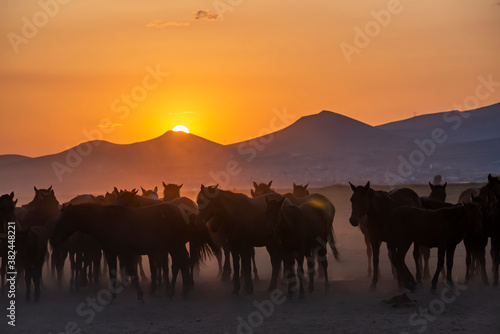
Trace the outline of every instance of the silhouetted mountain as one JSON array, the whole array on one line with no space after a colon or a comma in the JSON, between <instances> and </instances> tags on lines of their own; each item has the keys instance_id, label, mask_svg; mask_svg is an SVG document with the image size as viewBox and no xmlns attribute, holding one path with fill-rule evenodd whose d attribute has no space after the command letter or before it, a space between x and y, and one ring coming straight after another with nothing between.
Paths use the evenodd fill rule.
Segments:
<instances>
[{"instance_id":1,"label":"silhouetted mountain","mask_svg":"<svg viewBox=\"0 0 500 334\"><path fill-rule=\"evenodd\" d=\"M500 138L500 102L493 105L465 112L452 111L422 115L399 121L393 122L378 126L377 128L391 132L395 134L407 137L412 139L417 138L421 139L430 137L432 131L436 128L442 128L446 133L448 143L457 142L470 142L470 141Z\"/></svg>"},{"instance_id":2,"label":"silhouetted mountain","mask_svg":"<svg viewBox=\"0 0 500 334\"><path fill-rule=\"evenodd\" d=\"M309 182L316 186L351 181L358 183L368 180L381 184L393 182L423 183L431 180L434 174L442 174L446 180L459 181L485 181L487 173L500 174L500 104L471 111L469 117L464 117L465 113L444 113L425 115L374 127L345 116L327 111L303 117L284 129L262 137L226 146L215 143L192 134L169 131L159 137L147 141L124 145L113 144L105 141L86 142L60 153L34 158L12 155L0 156L0 194L14 190L18 193L31 194L33 185L44 188L52 184L59 194L92 193L103 193L115 186L122 188L153 187L162 181L184 183L184 189L197 189L201 183L211 184L220 183L224 188L251 187L251 181L263 181L274 180L274 185L289 187L292 182L305 183ZM432 140L432 132L439 128L447 140L438 143ZM451 126L457 124L458 119L463 120L455 131Z\"/></svg>"}]
</instances>

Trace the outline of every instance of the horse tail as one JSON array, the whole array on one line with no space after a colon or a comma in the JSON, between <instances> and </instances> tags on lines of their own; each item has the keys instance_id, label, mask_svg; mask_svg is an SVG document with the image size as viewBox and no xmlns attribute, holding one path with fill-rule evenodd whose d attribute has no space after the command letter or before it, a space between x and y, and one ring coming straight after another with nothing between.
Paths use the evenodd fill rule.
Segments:
<instances>
[{"instance_id":1,"label":"horse tail","mask_svg":"<svg viewBox=\"0 0 500 334\"><path fill-rule=\"evenodd\" d=\"M337 261L340 262L340 254L336 246L336 244L333 232L333 228L331 228L327 236L327 240L329 245L332 250L334 256Z\"/></svg>"},{"instance_id":2,"label":"horse tail","mask_svg":"<svg viewBox=\"0 0 500 334\"><path fill-rule=\"evenodd\" d=\"M326 222L327 222L327 238L328 244L329 244L334 256L337 261L340 261L340 254L336 246L336 244L333 229L333 222L335 215L335 208L333 204L329 203L331 205L328 205L328 210L324 210L322 211Z\"/></svg>"}]
</instances>

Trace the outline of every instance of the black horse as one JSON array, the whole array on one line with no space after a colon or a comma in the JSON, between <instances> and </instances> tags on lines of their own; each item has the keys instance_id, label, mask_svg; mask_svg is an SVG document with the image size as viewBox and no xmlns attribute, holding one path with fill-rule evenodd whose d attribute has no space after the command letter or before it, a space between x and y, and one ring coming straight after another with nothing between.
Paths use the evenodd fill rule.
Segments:
<instances>
[{"instance_id":1,"label":"black horse","mask_svg":"<svg viewBox=\"0 0 500 334\"><path fill-rule=\"evenodd\" d=\"M274 290L277 286L278 273L282 260L282 249L277 238L269 228L265 214L266 207L265 198L281 199L281 195L272 193L254 198L250 198L244 194L221 190L216 186L206 187L202 185L197 200L200 222L205 224L211 220L222 228L227 238L229 248L233 257L233 265L234 273L233 277L234 285L233 293L238 295L240 288L240 258L241 256L242 270L245 280L244 293L253 294L253 285L251 277L251 256L254 247L266 247L271 257L272 271L270 290Z\"/></svg>"},{"instance_id":2,"label":"black horse","mask_svg":"<svg viewBox=\"0 0 500 334\"><path fill-rule=\"evenodd\" d=\"M373 274L371 288L375 289L378 281L379 263L379 254L381 242L388 242L392 236L393 233L389 230L387 221L391 211L400 206L407 205L415 207L421 207L421 201L419 197L413 190L406 188L395 189L389 192L381 191L376 191L370 188L370 181L364 186L355 186L350 183L353 194L350 200L352 205L352 212L349 220L352 226L358 226L364 220L366 220L366 225L369 232L370 241L373 252ZM415 261L418 267L418 257ZM416 285L414 279L411 284ZM417 249L414 255L419 253ZM389 256L391 259L391 252Z\"/></svg>"},{"instance_id":3,"label":"black horse","mask_svg":"<svg viewBox=\"0 0 500 334\"><path fill-rule=\"evenodd\" d=\"M321 213L312 202L306 202L298 206L293 205L289 200L284 197L280 200L266 199L267 208L266 213L271 228L277 235L284 249L284 261L285 277L288 281L288 296L290 299L296 283L293 279L295 275L294 267L294 263L297 262L300 285L300 298L304 298L304 290L303 286L304 276L303 264L304 258L307 258L308 271L309 275L309 293L312 293L314 289L314 278L315 256L318 257L319 262L322 266L325 279L325 291L328 291L329 284L327 267L328 269L327 252L326 247L328 240L333 240L333 235L332 224L326 221ZM335 245L330 242L330 247L338 260L338 254Z\"/></svg>"},{"instance_id":4,"label":"black horse","mask_svg":"<svg viewBox=\"0 0 500 334\"><path fill-rule=\"evenodd\" d=\"M189 236L189 229L193 227L195 217L188 217L176 206L169 203L162 203L154 206L133 208L115 205L107 206L92 204L83 204L64 208L58 219L54 234L51 239L52 245L56 247L61 244L76 231L82 231L96 238L102 246L107 258L113 297L116 297L116 260L118 253L122 257L128 275L132 276L132 283L136 288L138 299L143 300L143 293L138 281L136 264L133 259L139 255L160 254L171 253L174 262L181 269L183 280L183 295L186 295L193 285L189 271L189 257L185 244ZM167 290L171 297L175 288L167 286Z\"/></svg>"},{"instance_id":5,"label":"black horse","mask_svg":"<svg viewBox=\"0 0 500 334\"><path fill-rule=\"evenodd\" d=\"M416 247L421 245L432 248L438 247L438 264L432 280L432 290L436 289L437 281L444 264L445 254L447 269L447 282L453 286L452 275L453 259L456 246L460 243L466 234L473 233L482 229L482 216L479 205L472 203L467 203L439 209L431 210L407 206L398 207L391 211L388 219L387 230L390 231L388 235L388 243L391 248L393 260L398 272L398 277L410 291L415 288L413 278L404 261L406 254L413 242ZM417 264L417 281L420 274L419 268Z\"/></svg>"}]
</instances>

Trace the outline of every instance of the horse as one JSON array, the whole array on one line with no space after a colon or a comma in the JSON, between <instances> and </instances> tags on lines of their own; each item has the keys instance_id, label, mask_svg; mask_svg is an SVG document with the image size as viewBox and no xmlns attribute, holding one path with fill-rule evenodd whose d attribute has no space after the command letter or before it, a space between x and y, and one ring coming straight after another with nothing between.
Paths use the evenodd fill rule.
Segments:
<instances>
[{"instance_id":1,"label":"horse","mask_svg":"<svg viewBox=\"0 0 500 334\"><path fill-rule=\"evenodd\" d=\"M147 190L142 187L141 186L142 194L141 196L147 198L154 199L158 200L159 199L158 194L158 188L156 185L155 188L152 190Z\"/></svg>"},{"instance_id":2,"label":"horse","mask_svg":"<svg viewBox=\"0 0 500 334\"><path fill-rule=\"evenodd\" d=\"M293 195L297 197L304 197L308 195L309 195L308 187L309 183L305 185L296 185L294 182L293 185Z\"/></svg>"},{"instance_id":3,"label":"horse","mask_svg":"<svg viewBox=\"0 0 500 334\"><path fill-rule=\"evenodd\" d=\"M167 184L163 181L162 183L164 187L163 196L163 201L167 202L177 198L181 197L180 192L181 187L182 189L183 184L178 185L174 184Z\"/></svg>"},{"instance_id":4,"label":"horse","mask_svg":"<svg viewBox=\"0 0 500 334\"><path fill-rule=\"evenodd\" d=\"M376 191L370 188L370 182L367 182L365 186L355 186L349 182L353 194L350 199L352 206L352 211L349 220L352 226L359 226L361 221L366 220L366 224L369 234L370 242L373 253L373 274L370 289L375 289L378 281L379 263L379 254L381 242L387 242L392 233L387 227L387 220L390 212L399 206L408 205L416 207L421 207L421 201L418 195L412 190L408 188L401 188L393 190L389 192L381 191ZM388 253L393 263L391 252ZM415 262L418 267L418 260L416 257ZM413 285L416 285L416 281L412 280Z\"/></svg>"},{"instance_id":5,"label":"horse","mask_svg":"<svg viewBox=\"0 0 500 334\"><path fill-rule=\"evenodd\" d=\"M233 257L233 294L238 294L240 289L240 266L239 261L241 256L242 269L244 280L244 293L248 295L253 293L253 284L251 276L251 255L254 247L266 247L271 258L272 270L272 276L269 291L276 289L278 273L282 260L282 249L277 238L268 227L265 213L266 207L265 198L280 199L281 195L273 193L251 198L244 194L227 191L219 189L218 185L206 187L202 185L197 197L197 202L199 210L198 218L203 225L209 222L212 218L216 218L214 223L221 226L227 238L229 248Z\"/></svg>"},{"instance_id":6,"label":"horse","mask_svg":"<svg viewBox=\"0 0 500 334\"><path fill-rule=\"evenodd\" d=\"M253 198L258 197L258 196L270 193L274 193L275 192L271 187L273 181L272 180L267 183L258 183L254 181L253 183L254 189L250 189L252 199Z\"/></svg>"},{"instance_id":7,"label":"horse","mask_svg":"<svg viewBox=\"0 0 500 334\"><path fill-rule=\"evenodd\" d=\"M50 243L54 246L62 245L75 231L84 232L96 238L102 246L107 257L113 298L116 298L116 256L120 254L124 262L127 274L131 276L132 282L136 289L138 301L143 301L143 293L137 277L137 267L134 260L138 255L171 254L174 262L182 272L183 284L182 296L186 296L193 285L189 270L189 257L185 244L189 237L190 229L194 227L196 217L186 215L178 206L168 203L161 203L153 206L135 208L116 205L104 206L93 204L84 204L65 207L59 217ZM175 286L165 286L169 297L173 296Z\"/></svg>"},{"instance_id":8,"label":"horse","mask_svg":"<svg viewBox=\"0 0 500 334\"><path fill-rule=\"evenodd\" d=\"M0 197L0 256L2 260L0 269L1 283L1 295L3 296L5 293L5 277L7 270L8 255L9 251L8 242L8 234L9 226L8 224L13 222L16 223L16 219L14 214L16 205L18 200L16 199L14 202L14 191L9 194L5 194ZM20 230L18 225L13 228L18 227L15 229Z\"/></svg>"},{"instance_id":9,"label":"horse","mask_svg":"<svg viewBox=\"0 0 500 334\"><path fill-rule=\"evenodd\" d=\"M274 200L266 197L266 215L271 228L277 235L282 245L285 252L284 261L284 267L288 282L288 298L291 299L295 284L293 279L294 275L294 262L297 262L300 285L300 299L304 298L303 278L304 278L303 262L305 257L307 257L308 270L309 274L309 286L308 290L311 294L314 289L314 274L315 260L314 255L317 255L320 263L323 269L325 280L325 291L328 291L329 284L327 268L328 264L326 254L326 244L328 240L333 240L332 224L325 221L320 211L319 212L312 202L306 202L298 206L293 205L285 196L280 200ZM331 250L336 254L338 254L334 244L330 243Z\"/></svg>"},{"instance_id":10,"label":"horse","mask_svg":"<svg viewBox=\"0 0 500 334\"><path fill-rule=\"evenodd\" d=\"M456 246L461 242L465 235L482 229L482 214L479 206L475 203L468 203L432 210L408 206L401 206L392 210L387 220L388 242L393 253L393 261L398 272L398 279L404 280L404 284L409 290L414 290L413 278L404 261L406 254L413 242L416 250L419 245L438 248L438 261L436 270L433 277L431 290L435 291L439 275L444 265L444 259L446 254L447 276L447 283L453 287L452 275L453 259ZM417 265L417 277L421 274Z\"/></svg>"},{"instance_id":11,"label":"horse","mask_svg":"<svg viewBox=\"0 0 500 334\"><path fill-rule=\"evenodd\" d=\"M433 184L429 181L429 186L431 190L429 196L422 196L421 199L423 208L432 209L437 209L442 207L452 205L447 203L446 202L446 193L447 181L444 185L438 184ZM421 274L423 271L423 279L426 279L430 278L429 262L430 254L430 248L424 246L420 246L419 253L420 253L419 260L419 267ZM444 271L442 274L444 275Z\"/></svg>"},{"instance_id":12,"label":"horse","mask_svg":"<svg viewBox=\"0 0 500 334\"><path fill-rule=\"evenodd\" d=\"M494 194L496 201L492 206L490 214L488 218L487 225L487 232L491 239L492 247L493 266L494 278L493 285L498 287L499 276L500 254L500 195Z\"/></svg>"}]
</instances>

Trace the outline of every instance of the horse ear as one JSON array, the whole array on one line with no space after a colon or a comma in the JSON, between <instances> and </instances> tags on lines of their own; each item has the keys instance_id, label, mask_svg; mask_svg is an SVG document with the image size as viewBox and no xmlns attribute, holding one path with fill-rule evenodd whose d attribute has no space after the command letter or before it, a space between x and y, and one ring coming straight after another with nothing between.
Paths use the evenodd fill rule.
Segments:
<instances>
[{"instance_id":1,"label":"horse ear","mask_svg":"<svg viewBox=\"0 0 500 334\"><path fill-rule=\"evenodd\" d=\"M38 190L36 186L35 187L34 185L34 190L37 194Z\"/></svg>"},{"instance_id":2,"label":"horse ear","mask_svg":"<svg viewBox=\"0 0 500 334\"><path fill-rule=\"evenodd\" d=\"M256 189L258 186L258 185L254 180L253 185Z\"/></svg>"},{"instance_id":3,"label":"horse ear","mask_svg":"<svg viewBox=\"0 0 500 334\"><path fill-rule=\"evenodd\" d=\"M135 195L139 192L138 191L136 188L133 188L131 192Z\"/></svg>"},{"instance_id":4,"label":"horse ear","mask_svg":"<svg viewBox=\"0 0 500 334\"><path fill-rule=\"evenodd\" d=\"M119 191L115 185L113 192L114 191L117 195L119 192Z\"/></svg>"},{"instance_id":5,"label":"horse ear","mask_svg":"<svg viewBox=\"0 0 500 334\"><path fill-rule=\"evenodd\" d=\"M366 189L364 190L368 190L370 187L370 181L368 181L364 188Z\"/></svg>"},{"instance_id":6,"label":"horse ear","mask_svg":"<svg viewBox=\"0 0 500 334\"><path fill-rule=\"evenodd\" d=\"M493 178L491 174L492 173L488 174L488 182L492 183L493 182Z\"/></svg>"},{"instance_id":7,"label":"horse ear","mask_svg":"<svg viewBox=\"0 0 500 334\"><path fill-rule=\"evenodd\" d=\"M162 181L162 183L165 189L167 186L165 183L165 182Z\"/></svg>"},{"instance_id":8,"label":"horse ear","mask_svg":"<svg viewBox=\"0 0 500 334\"><path fill-rule=\"evenodd\" d=\"M214 189L217 189L219 187L219 183L215 185Z\"/></svg>"},{"instance_id":9,"label":"horse ear","mask_svg":"<svg viewBox=\"0 0 500 334\"><path fill-rule=\"evenodd\" d=\"M158 188L159 187L155 186L154 191L156 194L158 192Z\"/></svg>"},{"instance_id":10,"label":"horse ear","mask_svg":"<svg viewBox=\"0 0 500 334\"><path fill-rule=\"evenodd\" d=\"M13 200L14 206L17 204L18 200L17 198L14 202Z\"/></svg>"},{"instance_id":11,"label":"horse ear","mask_svg":"<svg viewBox=\"0 0 500 334\"><path fill-rule=\"evenodd\" d=\"M254 197L254 193L255 194L252 188L251 190L251 194L253 198ZM266 198L266 204L267 202L267 196Z\"/></svg>"},{"instance_id":12,"label":"horse ear","mask_svg":"<svg viewBox=\"0 0 500 334\"><path fill-rule=\"evenodd\" d=\"M205 187L202 183L200 188L202 191L206 188Z\"/></svg>"},{"instance_id":13,"label":"horse ear","mask_svg":"<svg viewBox=\"0 0 500 334\"><path fill-rule=\"evenodd\" d=\"M52 185L47 189L50 191L52 191Z\"/></svg>"},{"instance_id":14,"label":"horse ear","mask_svg":"<svg viewBox=\"0 0 500 334\"><path fill-rule=\"evenodd\" d=\"M141 185L141 189L144 195L146 192L146 191Z\"/></svg>"},{"instance_id":15,"label":"horse ear","mask_svg":"<svg viewBox=\"0 0 500 334\"><path fill-rule=\"evenodd\" d=\"M293 187L296 188L298 186L294 183L293 182Z\"/></svg>"},{"instance_id":16,"label":"horse ear","mask_svg":"<svg viewBox=\"0 0 500 334\"><path fill-rule=\"evenodd\" d=\"M350 188L351 186L352 191L355 191L356 189L356 187L350 182L349 181Z\"/></svg>"},{"instance_id":17,"label":"horse ear","mask_svg":"<svg viewBox=\"0 0 500 334\"><path fill-rule=\"evenodd\" d=\"M273 181L272 180L268 183L268 187L271 187Z\"/></svg>"},{"instance_id":18,"label":"horse ear","mask_svg":"<svg viewBox=\"0 0 500 334\"><path fill-rule=\"evenodd\" d=\"M14 192L11 192L10 194L10 198L13 199L14 197Z\"/></svg>"},{"instance_id":19,"label":"horse ear","mask_svg":"<svg viewBox=\"0 0 500 334\"><path fill-rule=\"evenodd\" d=\"M178 186L179 191L181 188L182 188L183 184L182 184Z\"/></svg>"},{"instance_id":20,"label":"horse ear","mask_svg":"<svg viewBox=\"0 0 500 334\"><path fill-rule=\"evenodd\" d=\"M307 188L309 184L309 183L305 185L304 188L304 189L308 189Z\"/></svg>"},{"instance_id":21,"label":"horse ear","mask_svg":"<svg viewBox=\"0 0 500 334\"><path fill-rule=\"evenodd\" d=\"M280 200L279 204L280 202L280 208L284 202L286 198L287 197L282 196L284 197Z\"/></svg>"},{"instance_id":22,"label":"horse ear","mask_svg":"<svg viewBox=\"0 0 500 334\"><path fill-rule=\"evenodd\" d=\"M432 182L428 182L430 188L433 189L434 186L430 183Z\"/></svg>"},{"instance_id":23,"label":"horse ear","mask_svg":"<svg viewBox=\"0 0 500 334\"><path fill-rule=\"evenodd\" d=\"M447 182L445 182L445 184L443 186L445 189L447 185Z\"/></svg>"}]
</instances>

